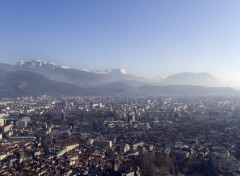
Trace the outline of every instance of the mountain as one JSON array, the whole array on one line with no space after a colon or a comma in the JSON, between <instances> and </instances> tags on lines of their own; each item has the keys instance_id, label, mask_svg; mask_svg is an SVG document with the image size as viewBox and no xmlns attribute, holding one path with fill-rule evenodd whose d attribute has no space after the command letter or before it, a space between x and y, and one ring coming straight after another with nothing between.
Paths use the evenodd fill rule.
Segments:
<instances>
[{"instance_id":1,"label":"mountain","mask_svg":"<svg viewBox=\"0 0 240 176\"><path fill-rule=\"evenodd\" d=\"M16 71L19 69L13 65L2 63L0 63L0 68L1 70L10 71Z\"/></svg>"},{"instance_id":2,"label":"mountain","mask_svg":"<svg viewBox=\"0 0 240 176\"><path fill-rule=\"evenodd\" d=\"M71 68L67 66L63 65L59 65L52 62L41 60L21 60L15 65L4 64L0 64L0 69L11 71L27 71L37 73L42 75L51 80L53 80L67 83L82 87L93 87L100 86L113 83L118 82L126 83L134 87L149 85L192 85L196 86L217 87L221 87L225 84L213 76L207 73L194 73L186 72L172 75L168 77L157 77L151 80L140 77L130 74L127 70L123 68L115 69L97 70L77 69Z\"/></svg>"},{"instance_id":3,"label":"mountain","mask_svg":"<svg viewBox=\"0 0 240 176\"><path fill-rule=\"evenodd\" d=\"M0 69L0 97L3 98L13 97L30 96L39 96L45 94L59 95L72 96L153 96L172 95L195 96L218 95L226 95L231 96L235 95L239 96L240 92L237 91L231 88L217 88L198 86L179 85L163 86L151 86L147 85L143 86L131 86L123 82L115 82L108 84L100 86L86 88L82 88L75 85L52 80L49 79L37 73L26 71L7 71Z\"/></svg>"},{"instance_id":4,"label":"mountain","mask_svg":"<svg viewBox=\"0 0 240 176\"><path fill-rule=\"evenodd\" d=\"M69 84L50 80L39 74L34 73L25 71L10 71L10 72L0 69L0 97L9 97L30 96L37 96L45 94L57 94L70 95L74 96L75 95L79 95L83 94L83 89L80 88L74 85Z\"/></svg>"},{"instance_id":5,"label":"mountain","mask_svg":"<svg viewBox=\"0 0 240 176\"><path fill-rule=\"evenodd\" d=\"M122 68L117 69L97 70L75 69L63 65L59 65L48 61L40 60L31 60L29 61L25 60L21 60L15 65L4 64L0 64L0 69L11 71L27 71L37 73L42 75L51 80L53 80L67 83L82 87L93 87L100 86L108 84L115 82L119 82L126 83L132 86L136 87L148 85L192 85L197 86L216 87L220 87L224 86L223 82L217 79L213 76L207 73L192 73L186 72L173 75L166 77L157 77L151 80L143 78L130 74L126 69Z\"/></svg>"},{"instance_id":6,"label":"mountain","mask_svg":"<svg viewBox=\"0 0 240 176\"><path fill-rule=\"evenodd\" d=\"M183 72L185 73L181 73L169 76L170 77L165 78L160 81L163 85L192 85L197 86L214 87L221 87L223 86L223 82L222 82L210 74L206 73L197 73Z\"/></svg>"},{"instance_id":7,"label":"mountain","mask_svg":"<svg viewBox=\"0 0 240 176\"><path fill-rule=\"evenodd\" d=\"M13 70L28 71L41 74L42 75L49 79L68 83L83 87L87 87L98 86L108 84L114 82L127 82L133 86L140 85L142 85L148 80L146 79L129 74L126 69L122 68L117 69L99 70L74 69L63 65L58 65L54 63L48 61L38 60L33 60L29 61L23 60L18 62L15 66L8 66L8 71ZM4 69L3 67L0 66L0 68Z\"/></svg>"}]
</instances>

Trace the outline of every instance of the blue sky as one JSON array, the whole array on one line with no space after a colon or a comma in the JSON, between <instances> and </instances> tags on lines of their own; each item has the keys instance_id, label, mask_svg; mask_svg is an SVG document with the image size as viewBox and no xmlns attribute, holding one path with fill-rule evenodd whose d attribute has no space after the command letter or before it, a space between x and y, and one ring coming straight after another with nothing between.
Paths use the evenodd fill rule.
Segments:
<instances>
[{"instance_id":1,"label":"blue sky","mask_svg":"<svg viewBox=\"0 0 240 176\"><path fill-rule=\"evenodd\" d=\"M0 2L0 62L15 64L19 59L44 59L77 68L91 68L95 69L116 68L123 67L133 74L149 77L161 75L167 75L184 71L193 72L209 72L222 79L240 79L240 0L194 0L115 0L73 0L69 1L57 0L43 0L39 1L25 0L4 0Z\"/></svg>"}]
</instances>

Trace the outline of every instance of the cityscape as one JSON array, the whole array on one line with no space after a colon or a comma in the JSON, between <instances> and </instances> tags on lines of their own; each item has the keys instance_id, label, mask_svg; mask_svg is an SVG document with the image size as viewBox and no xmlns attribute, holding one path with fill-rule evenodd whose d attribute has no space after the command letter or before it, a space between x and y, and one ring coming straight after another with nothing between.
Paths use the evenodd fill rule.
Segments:
<instances>
[{"instance_id":1,"label":"cityscape","mask_svg":"<svg viewBox=\"0 0 240 176\"><path fill-rule=\"evenodd\" d=\"M0 5L0 148L0 176L240 176L240 34L240 18L240 0L203 0L199 1L185 0L77 0L45 0L37 1L1 0Z\"/></svg>"},{"instance_id":2,"label":"cityscape","mask_svg":"<svg viewBox=\"0 0 240 176\"><path fill-rule=\"evenodd\" d=\"M120 175L133 176L148 175L239 175L240 141L239 130L240 106L240 98L220 96L192 97L173 96L149 97L72 97L43 95L39 97L3 98L0 105L1 111L1 151L0 155L1 163L1 175Z\"/></svg>"}]
</instances>

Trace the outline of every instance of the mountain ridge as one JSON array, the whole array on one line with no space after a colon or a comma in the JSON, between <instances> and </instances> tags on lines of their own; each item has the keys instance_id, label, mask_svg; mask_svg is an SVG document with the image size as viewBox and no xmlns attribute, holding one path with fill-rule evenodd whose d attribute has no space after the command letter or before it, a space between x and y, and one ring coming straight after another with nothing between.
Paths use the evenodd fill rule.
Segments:
<instances>
[{"instance_id":1,"label":"mountain ridge","mask_svg":"<svg viewBox=\"0 0 240 176\"><path fill-rule=\"evenodd\" d=\"M132 86L126 83L122 82L114 82L107 84L99 86L86 88L67 83L51 80L47 78L40 74L32 72L26 71L7 71L0 69L0 97L5 98L27 96L39 96L45 94L57 95L74 96L160 96L164 95L189 96L198 96L217 95L240 96L240 92L231 88L215 88L199 86L181 85L160 86L146 85Z\"/></svg>"},{"instance_id":2,"label":"mountain ridge","mask_svg":"<svg viewBox=\"0 0 240 176\"><path fill-rule=\"evenodd\" d=\"M60 68L65 69L70 69L80 71L90 72L100 74L107 74L113 72L123 74L129 74L126 69L122 68L112 69L96 70L80 69L70 67L66 65L63 65L57 64L53 62L45 60L19 60L15 65L15 66L20 67L26 67L34 69L36 69L40 67L48 66L52 67L52 69Z\"/></svg>"},{"instance_id":3,"label":"mountain ridge","mask_svg":"<svg viewBox=\"0 0 240 176\"><path fill-rule=\"evenodd\" d=\"M163 79L162 83L168 85L194 85L212 87L221 87L223 86L223 82L222 82L212 75L208 73L204 72L196 73L187 72L183 72L181 73L180 73L172 75L169 76L164 79Z\"/></svg>"},{"instance_id":4,"label":"mountain ridge","mask_svg":"<svg viewBox=\"0 0 240 176\"><path fill-rule=\"evenodd\" d=\"M151 85L160 85L164 86L171 85L192 85L196 86L217 87L226 87L224 83L216 78L212 75L206 72L198 73L184 72L171 75L167 77L161 77L161 79L149 79L140 77L130 74L127 70L123 68L113 69L97 70L77 69L64 65L60 65L49 61L43 60L21 60L14 65L6 64L0 64L0 68L4 70L11 71L28 71L40 74L51 80L53 80L73 84L80 87L93 87L100 86L114 82L124 82L132 86Z\"/></svg>"},{"instance_id":5,"label":"mountain ridge","mask_svg":"<svg viewBox=\"0 0 240 176\"><path fill-rule=\"evenodd\" d=\"M20 71L5 71L1 69L0 70L0 97L8 97L29 96L38 96L44 94L60 94L77 95L81 95L82 88L69 84L50 80L39 74L33 73L34 72Z\"/></svg>"},{"instance_id":6,"label":"mountain ridge","mask_svg":"<svg viewBox=\"0 0 240 176\"><path fill-rule=\"evenodd\" d=\"M52 62L41 60L34 60L26 61L28 60L23 60L18 62L15 66L13 66L15 70L28 71L38 73L52 80L54 80L68 83L73 84L77 86L84 87L88 87L97 86L110 83L112 82L119 81L138 80L136 81L142 82L146 79L129 74L124 68L115 69L97 70L95 70L77 69L62 65L59 65Z\"/></svg>"}]
</instances>

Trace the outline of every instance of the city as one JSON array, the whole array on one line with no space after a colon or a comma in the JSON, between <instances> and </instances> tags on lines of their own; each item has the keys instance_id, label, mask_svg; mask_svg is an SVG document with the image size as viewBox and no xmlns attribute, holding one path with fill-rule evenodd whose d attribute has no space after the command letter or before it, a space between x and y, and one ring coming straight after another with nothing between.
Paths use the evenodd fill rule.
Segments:
<instances>
[{"instance_id":1,"label":"city","mask_svg":"<svg viewBox=\"0 0 240 176\"><path fill-rule=\"evenodd\" d=\"M0 176L240 176L240 31L240 0L232 0L93 0L0 0Z\"/></svg>"},{"instance_id":2,"label":"city","mask_svg":"<svg viewBox=\"0 0 240 176\"><path fill-rule=\"evenodd\" d=\"M128 176L155 175L239 175L240 164L239 160L240 156L240 128L239 124L240 114L240 98L220 96L192 97L87 97L72 97L43 95L39 97L4 98L0 100L1 148L0 158L1 170L1 175L109 175L124 175Z\"/></svg>"}]
</instances>

